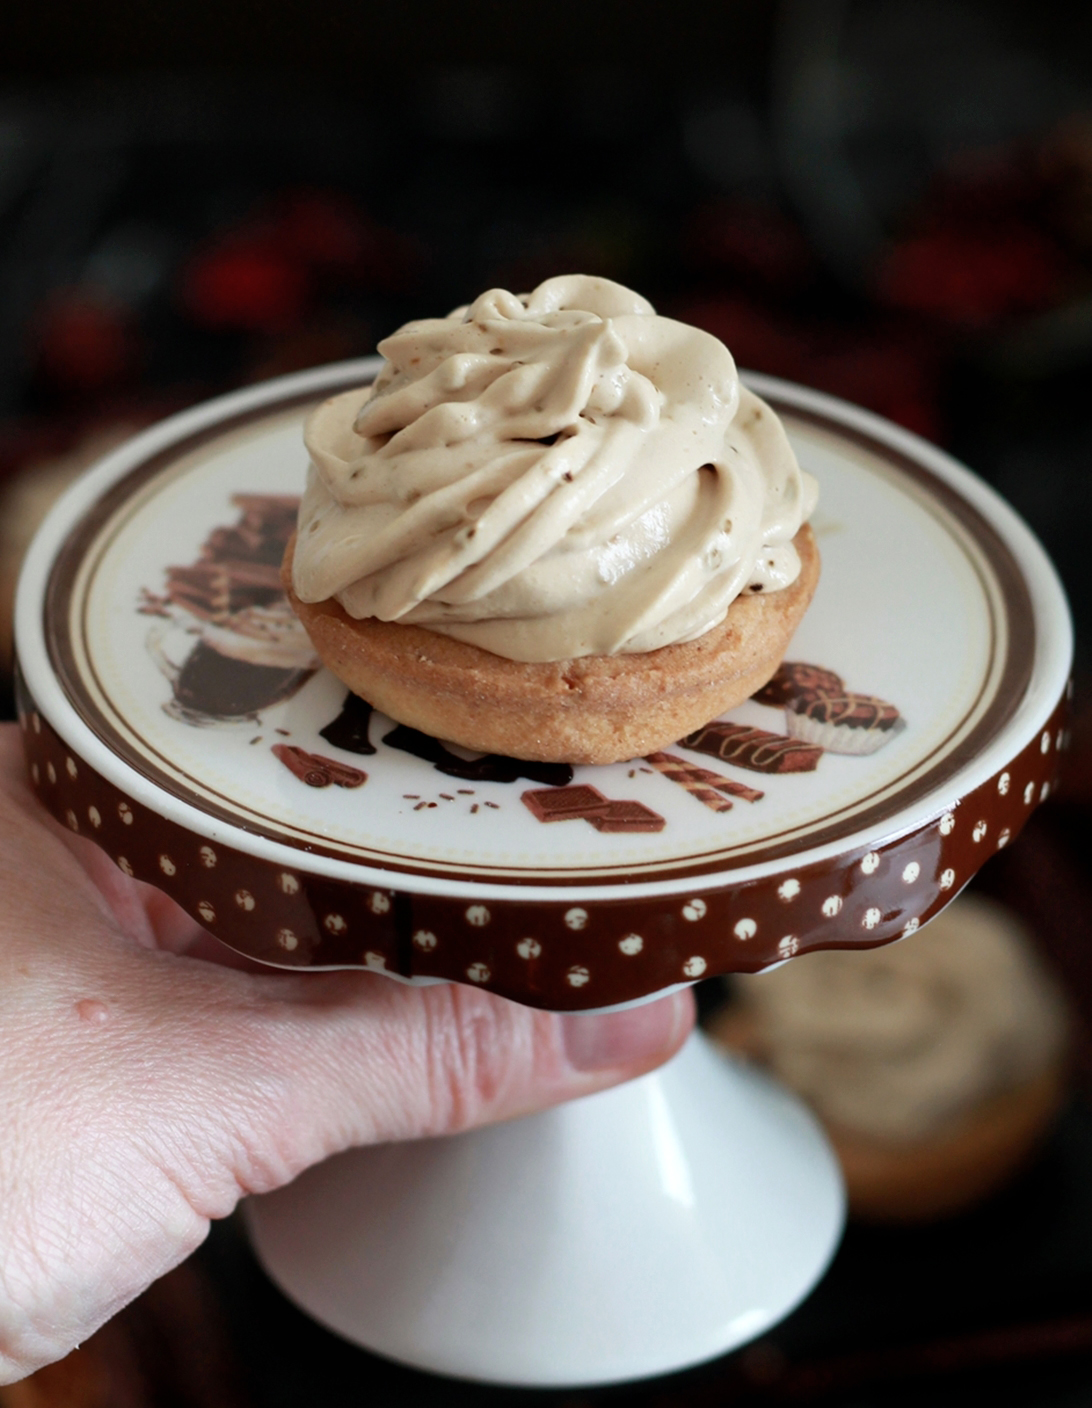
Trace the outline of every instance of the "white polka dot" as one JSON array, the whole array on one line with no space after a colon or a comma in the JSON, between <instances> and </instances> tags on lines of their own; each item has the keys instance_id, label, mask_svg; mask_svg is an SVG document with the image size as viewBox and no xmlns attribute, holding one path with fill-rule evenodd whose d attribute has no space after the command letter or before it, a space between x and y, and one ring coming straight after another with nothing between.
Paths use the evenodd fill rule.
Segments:
<instances>
[{"instance_id":1,"label":"white polka dot","mask_svg":"<svg viewBox=\"0 0 1092 1408\"><path fill-rule=\"evenodd\" d=\"M1043 802L1049 797L1051 789L1051 785L1049 781L1045 781L1042 785L1039 793L1040 801Z\"/></svg>"},{"instance_id":2,"label":"white polka dot","mask_svg":"<svg viewBox=\"0 0 1092 1408\"><path fill-rule=\"evenodd\" d=\"M733 931L738 938L743 941L747 941L754 937L757 932L757 923L751 918L743 918L736 923Z\"/></svg>"},{"instance_id":3,"label":"white polka dot","mask_svg":"<svg viewBox=\"0 0 1092 1408\"><path fill-rule=\"evenodd\" d=\"M466 971L467 976L472 981L478 983L483 983L488 981L491 975L491 971L485 963L481 962L477 962L469 966Z\"/></svg>"},{"instance_id":4,"label":"white polka dot","mask_svg":"<svg viewBox=\"0 0 1092 1408\"><path fill-rule=\"evenodd\" d=\"M31 720L33 729L36 734L40 734L41 730L41 720L39 715L36 711L31 714Z\"/></svg>"},{"instance_id":5,"label":"white polka dot","mask_svg":"<svg viewBox=\"0 0 1092 1408\"><path fill-rule=\"evenodd\" d=\"M947 836L951 834L955 826L955 818L953 813L947 812L941 818L938 824L938 830L942 836Z\"/></svg>"},{"instance_id":6,"label":"white polka dot","mask_svg":"<svg viewBox=\"0 0 1092 1408\"><path fill-rule=\"evenodd\" d=\"M972 840L977 843L983 839L987 833L988 827L985 820L980 820L976 822L972 831Z\"/></svg>"},{"instance_id":7,"label":"white polka dot","mask_svg":"<svg viewBox=\"0 0 1092 1408\"><path fill-rule=\"evenodd\" d=\"M204 923L208 924L214 922L216 917L214 906L209 902L204 900L197 905L198 914Z\"/></svg>"},{"instance_id":8,"label":"white polka dot","mask_svg":"<svg viewBox=\"0 0 1092 1408\"><path fill-rule=\"evenodd\" d=\"M56 783L57 777L56 771L52 762L48 760L46 770L48 781L52 784Z\"/></svg>"},{"instance_id":9,"label":"white polka dot","mask_svg":"<svg viewBox=\"0 0 1092 1408\"><path fill-rule=\"evenodd\" d=\"M1009 828L1004 828L1000 833L997 839L997 845L998 849L1004 848L1009 842L1011 838L1011 832Z\"/></svg>"},{"instance_id":10,"label":"white polka dot","mask_svg":"<svg viewBox=\"0 0 1092 1408\"><path fill-rule=\"evenodd\" d=\"M870 852L860 861L860 868L863 873L867 875L872 875L878 869L880 861L879 855L874 852Z\"/></svg>"},{"instance_id":11,"label":"white polka dot","mask_svg":"<svg viewBox=\"0 0 1092 1408\"><path fill-rule=\"evenodd\" d=\"M633 956L639 953L643 950L644 945L642 936L635 933L631 933L619 940L618 946L621 952L627 956Z\"/></svg>"},{"instance_id":12,"label":"white polka dot","mask_svg":"<svg viewBox=\"0 0 1092 1408\"><path fill-rule=\"evenodd\" d=\"M905 866L902 872L902 879L904 883L911 884L915 882L918 878L920 873L920 865L917 861L912 861Z\"/></svg>"},{"instance_id":13,"label":"white polka dot","mask_svg":"<svg viewBox=\"0 0 1092 1408\"><path fill-rule=\"evenodd\" d=\"M299 939L292 929L286 927L278 929L276 936L276 940L279 946L288 951L293 951L299 946Z\"/></svg>"},{"instance_id":14,"label":"white polka dot","mask_svg":"<svg viewBox=\"0 0 1092 1408\"><path fill-rule=\"evenodd\" d=\"M566 926L573 930L580 930L584 929L587 923L588 917L587 911L581 908L576 907L568 910L564 916L564 922Z\"/></svg>"},{"instance_id":15,"label":"white polka dot","mask_svg":"<svg viewBox=\"0 0 1092 1408\"><path fill-rule=\"evenodd\" d=\"M438 941L437 937L433 932L424 930L417 930L413 936L413 942L415 946L424 951L430 951L436 949Z\"/></svg>"},{"instance_id":16,"label":"white polka dot","mask_svg":"<svg viewBox=\"0 0 1092 1408\"><path fill-rule=\"evenodd\" d=\"M198 854L200 863L204 868L211 869L216 867L218 856L212 847L208 845L204 845L200 847Z\"/></svg>"},{"instance_id":17,"label":"white polka dot","mask_svg":"<svg viewBox=\"0 0 1092 1408\"><path fill-rule=\"evenodd\" d=\"M1068 734L1061 730L1057 732L1055 745L1058 752L1064 751L1068 746Z\"/></svg>"},{"instance_id":18,"label":"white polka dot","mask_svg":"<svg viewBox=\"0 0 1092 1408\"><path fill-rule=\"evenodd\" d=\"M875 907L871 907L866 910L862 920L862 926L870 930L876 927L880 922L882 918L882 913L880 909Z\"/></svg>"},{"instance_id":19,"label":"white polka dot","mask_svg":"<svg viewBox=\"0 0 1092 1408\"><path fill-rule=\"evenodd\" d=\"M797 936L793 935L787 935L782 937L778 944L778 954L783 959L794 956L799 951L799 940Z\"/></svg>"},{"instance_id":20,"label":"white polka dot","mask_svg":"<svg viewBox=\"0 0 1092 1408\"><path fill-rule=\"evenodd\" d=\"M1023 797L1026 805L1030 805L1034 799L1035 793L1035 786L1034 782L1030 782L1025 786Z\"/></svg>"},{"instance_id":21,"label":"white polka dot","mask_svg":"<svg viewBox=\"0 0 1092 1408\"><path fill-rule=\"evenodd\" d=\"M801 887L798 879L794 877L785 880L778 886L778 894L781 900L787 902L795 898L799 895Z\"/></svg>"},{"instance_id":22,"label":"white polka dot","mask_svg":"<svg viewBox=\"0 0 1092 1408\"><path fill-rule=\"evenodd\" d=\"M177 871L177 867L172 858L166 854L161 854L158 859L158 864L160 869L163 874L169 877L175 875Z\"/></svg>"},{"instance_id":23,"label":"white polka dot","mask_svg":"<svg viewBox=\"0 0 1092 1408\"><path fill-rule=\"evenodd\" d=\"M348 927L347 922L342 915L335 913L331 913L326 915L323 921L325 929L332 934L338 935L346 933Z\"/></svg>"},{"instance_id":24,"label":"white polka dot","mask_svg":"<svg viewBox=\"0 0 1092 1408\"><path fill-rule=\"evenodd\" d=\"M297 876L289 872L281 872L278 877L278 886L282 892L288 895L293 895L299 892L300 888L300 883Z\"/></svg>"},{"instance_id":25,"label":"white polka dot","mask_svg":"<svg viewBox=\"0 0 1092 1408\"><path fill-rule=\"evenodd\" d=\"M367 904L369 909L373 914L380 915L389 912L391 908L391 899L389 895L377 890L372 892L368 899Z\"/></svg>"},{"instance_id":26,"label":"white polka dot","mask_svg":"<svg viewBox=\"0 0 1092 1408\"><path fill-rule=\"evenodd\" d=\"M235 894L234 898L237 905L245 911L250 912L254 910L256 906L256 902L254 897L248 890L240 889Z\"/></svg>"},{"instance_id":27,"label":"white polka dot","mask_svg":"<svg viewBox=\"0 0 1092 1408\"><path fill-rule=\"evenodd\" d=\"M693 979L700 978L707 968L707 963L704 957L695 955L689 958L683 965L682 970L685 976Z\"/></svg>"},{"instance_id":28,"label":"white polka dot","mask_svg":"<svg viewBox=\"0 0 1092 1408\"><path fill-rule=\"evenodd\" d=\"M906 937L916 932L920 926L920 920L916 917L912 917L906 923L903 928L901 937Z\"/></svg>"},{"instance_id":29,"label":"white polka dot","mask_svg":"<svg viewBox=\"0 0 1092 1408\"><path fill-rule=\"evenodd\" d=\"M955 874L954 870L950 868L946 868L940 875L938 883L941 890L947 890L951 888L955 881Z\"/></svg>"},{"instance_id":30,"label":"white polka dot","mask_svg":"<svg viewBox=\"0 0 1092 1408\"><path fill-rule=\"evenodd\" d=\"M483 905L472 905L465 910L465 921L474 927L483 927L490 922L490 913L487 907Z\"/></svg>"},{"instance_id":31,"label":"white polka dot","mask_svg":"<svg viewBox=\"0 0 1092 1408\"><path fill-rule=\"evenodd\" d=\"M573 965L568 971L566 975L566 980L570 986L577 988L584 986L590 981L590 974L588 969L580 965Z\"/></svg>"},{"instance_id":32,"label":"white polka dot","mask_svg":"<svg viewBox=\"0 0 1092 1408\"><path fill-rule=\"evenodd\" d=\"M120 802L117 809L119 817L125 825L133 825L134 817L132 810L126 802Z\"/></svg>"},{"instance_id":33,"label":"white polka dot","mask_svg":"<svg viewBox=\"0 0 1092 1408\"><path fill-rule=\"evenodd\" d=\"M79 824L78 819L74 810L70 808L66 812L66 821L71 830L75 832L79 832Z\"/></svg>"},{"instance_id":34,"label":"white polka dot","mask_svg":"<svg viewBox=\"0 0 1092 1408\"><path fill-rule=\"evenodd\" d=\"M1051 735L1049 730L1045 730L1041 737L1040 743L1041 753L1045 755L1049 752L1051 744Z\"/></svg>"},{"instance_id":35,"label":"white polka dot","mask_svg":"<svg viewBox=\"0 0 1092 1408\"><path fill-rule=\"evenodd\" d=\"M102 823L101 815L96 807L93 805L88 808L88 818L94 828L99 829Z\"/></svg>"},{"instance_id":36,"label":"white polka dot","mask_svg":"<svg viewBox=\"0 0 1092 1408\"><path fill-rule=\"evenodd\" d=\"M1011 779L1010 774L1006 771L999 776L997 784L997 788L1000 795L1007 795L1010 788Z\"/></svg>"},{"instance_id":37,"label":"white polka dot","mask_svg":"<svg viewBox=\"0 0 1092 1408\"><path fill-rule=\"evenodd\" d=\"M70 756L66 756L65 764L66 770L70 778L76 779L78 775L78 769L74 759Z\"/></svg>"},{"instance_id":38,"label":"white polka dot","mask_svg":"<svg viewBox=\"0 0 1092 1408\"><path fill-rule=\"evenodd\" d=\"M822 905L822 912L825 917L832 918L836 916L842 909L843 901L841 897L837 895L831 895L825 899Z\"/></svg>"},{"instance_id":39,"label":"white polka dot","mask_svg":"<svg viewBox=\"0 0 1092 1408\"><path fill-rule=\"evenodd\" d=\"M118 856L117 863L120 870L128 876L132 877L134 873L133 869L127 858L123 856Z\"/></svg>"},{"instance_id":40,"label":"white polka dot","mask_svg":"<svg viewBox=\"0 0 1092 1408\"><path fill-rule=\"evenodd\" d=\"M542 945L532 937L528 937L521 940L516 947L517 954L524 960L531 960L539 957L542 951Z\"/></svg>"},{"instance_id":41,"label":"white polka dot","mask_svg":"<svg viewBox=\"0 0 1092 1408\"><path fill-rule=\"evenodd\" d=\"M386 970L386 960L383 954L373 951L367 951L364 955L364 961L365 965L369 970L374 971L381 972Z\"/></svg>"},{"instance_id":42,"label":"white polka dot","mask_svg":"<svg viewBox=\"0 0 1092 1408\"><path fill-rule=\"evenodd\" d=\"M706 902L700 896L691 899L682 906L682 914L685 920L696 922L705 917L707 910Z\"/></svg>"},{"instance_id":43,"label":"white polka dot","mask_svg":"<svg viewBox=\"0 0 1092 1408\"><path fill-rule=\"evenodd\" d=\"M39 786L40 782L40 774L37 762L31 765L31 775L34 786Z\"/></svg>"}]
</instances>

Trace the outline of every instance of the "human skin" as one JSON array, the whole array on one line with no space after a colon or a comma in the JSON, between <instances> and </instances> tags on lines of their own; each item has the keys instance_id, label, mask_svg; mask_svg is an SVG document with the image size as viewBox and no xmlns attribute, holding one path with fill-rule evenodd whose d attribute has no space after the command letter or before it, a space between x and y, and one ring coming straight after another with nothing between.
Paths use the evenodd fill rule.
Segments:
<instances>
[{"instance_id":1,"label":"human skin","mask_svg":"<svg viewBox=\"0 0 1092 1408\"><path fill-rule=\"evenodd\" d=\"M123 876L95 846L62 830L42 811L25 783L18 729L0 725L0 1252L0 1383L12 1382L66 1353L202 1242L213 1219L228 1215L241 1197L281 1187L313 1163L350 1146L452 1132L528 1113L619 1083L658 1066L679 1048L693 1023L693 1002L686 991L627 1012L593 1016L544 1014L459 985L412 988L366 973L284 974L263 970L231 954L158 891Z\"/></svg>"}]
</instances>

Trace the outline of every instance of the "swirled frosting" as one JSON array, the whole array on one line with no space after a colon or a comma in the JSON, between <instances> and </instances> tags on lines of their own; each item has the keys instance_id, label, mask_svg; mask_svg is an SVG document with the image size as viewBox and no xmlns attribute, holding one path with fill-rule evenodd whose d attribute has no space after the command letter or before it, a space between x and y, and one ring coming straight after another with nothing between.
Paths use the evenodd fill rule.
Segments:
<instances>
[{"instance_id":1,"label":"swirled frosting","mask_svg":"<svg viewBox=\"0 0 1092 1408\"><path fill-rule=\"evenodd\" d=\"M743 590L776 590L793 582L800 568L792 540L815 503L816 485L799 469L780 422L767 405L741 385L731 355L717 338L661 316L640 295L602 278L566 276L547 280L526 297L494 289L445 318L410 322L379 345L387 363L373 386L334 397L312 412L304 434L312 465L301 508L294 569L294 591L306 603L336 598L351 617L415 623L516 661L549 661L589 655L644 652L696 638L723 620L733 599Z\"/></svg>"},{"instance_id":2,"label":"swirled frosting","mask_svg":"<svg viewBox=\"0 0 1092 1408\"><path fill-rule=\"evenodd\" d=\"M1065 1007L1058 991L1040 965L1021 926L1009 912L988 900L963 896L919 932L901 942L871 951L829 951L806 955L768 973L736 981L741 996L755 1010L770 1063L779 1076L811 1102L821 1115L847 1130L889 1141L912 1141L940 1130L990 1099L1039 1076L1059 1059L1066 1037Z\"/></svg>"}]
</instances>

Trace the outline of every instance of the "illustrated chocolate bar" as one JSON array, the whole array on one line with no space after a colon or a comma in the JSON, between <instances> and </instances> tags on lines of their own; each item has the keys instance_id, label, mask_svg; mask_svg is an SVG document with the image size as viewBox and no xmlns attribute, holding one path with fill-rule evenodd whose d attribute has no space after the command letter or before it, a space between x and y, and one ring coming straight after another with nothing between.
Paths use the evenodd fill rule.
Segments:
<instances>
[{"instance_id":1,"label":"illustrated chocolate bar","mask_svg":"<svg viewBox=\"0 0 1092 1408\"><path fill-rule=\"evenodd\" d=\"M232 503L242 511L239 521L230 527L217 527L202 546L202 560L218 562L262 562L279 567L287 543L295 529L299 500L297 496L238 494L233 496Z\"/></svg>"},{"instance_id":2,"label":"illustrated chocolate bar","mask_svg":"<svg viewBox=\"0 0 1092 1408\"><path fill-rule=\"evenodd\" d=\"M166 594L168 599L202 619L220 619L248 607L270 605L283 595L278 566L253 562L202 562L186 567L175 566L168 569Z\"/></svg>"},{"instance_id":3,"label":"illustrated chocolate bar","mask_svg":"<svg viewBox=\"0 0 1092 1408\"><path fill-rule=\"evenodd\" d=\"M789 705L791 701L802 697L810 699L832 694L839 695L845 692L844 681L834 672L806 662L782 662L775 674L767 684L753 696L755 702L775 706Z\"/></svg>"},{"instance_id":4,"label":"illustrated chocolate bar","mask_svg":"<svg viewBox=\"0 0 1092 1408\"><path fill-rule=\"evenodd\" d=\"M363 785L368 775L361 770L322 755L314 754L294 745L278 744L272 747L273 754L298 778L311 787L322 788L333 784L343 788L355 788Z\"/></svg>"},{"instance_id":5,"label":"illustrated chocolate bar","mask_svg":"<svg viewBox=\"0 0 1092 1408\"><path fill-rule=\"evenodd\" d=\"M822 756L823 749L784 735L773 734L756 728L720 721L714 721L681 740L680 746L712 756L745 769L768 774L779 774L814 771Z\"/></svg>"},{"instance_id":6,"label":"illustrated chocolate bar","mask_svg":"<svg viewBox=\"0 0 1092 1408\"><path fill-rule=\"evenodd\" d=\"M605 833L658 833L664 829L665 819L639 801L632 800L608 801L606 807L587 817L596 830Z\"/></svg>"},{"instance_id":7,"label":"illustrated chocolate bar","mask_svg":"<svg viewBox=\"0 0 1092 1408\"><path fill-rule=\"evenodd\" d=\"M605 796L594 787L588 784L526 791L520 798L540 822L550 822L580 819L591 820L611 804Z\"/></svg>"}]
</instances>

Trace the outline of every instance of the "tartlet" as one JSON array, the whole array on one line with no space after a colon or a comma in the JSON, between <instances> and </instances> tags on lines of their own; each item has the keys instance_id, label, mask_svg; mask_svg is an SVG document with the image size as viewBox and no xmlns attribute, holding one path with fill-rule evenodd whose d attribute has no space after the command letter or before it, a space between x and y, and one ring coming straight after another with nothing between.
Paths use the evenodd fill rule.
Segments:
<instances>
[{"instance_id":1,"label":"tartlet","mask_svg":"<svg viewBox=\"0 0 1092 1408\"><path fill-rule=\"evenodd\" d=\"M639 655L587 656L568 661L517 662L418 626L349 616L335 599L305 604L295 594L292 584L294 541L288 545L283 570L284 588L324 664L355 693L395 720L474 750L540 761L601 764L638 757L667 746L750 697L773 676L814 593L821 566L812 529L804 524L794 540L802 566L797 581L775 593L744 593L733 602L724 621L696 639Z\"/></svg>"}]
</instances>

